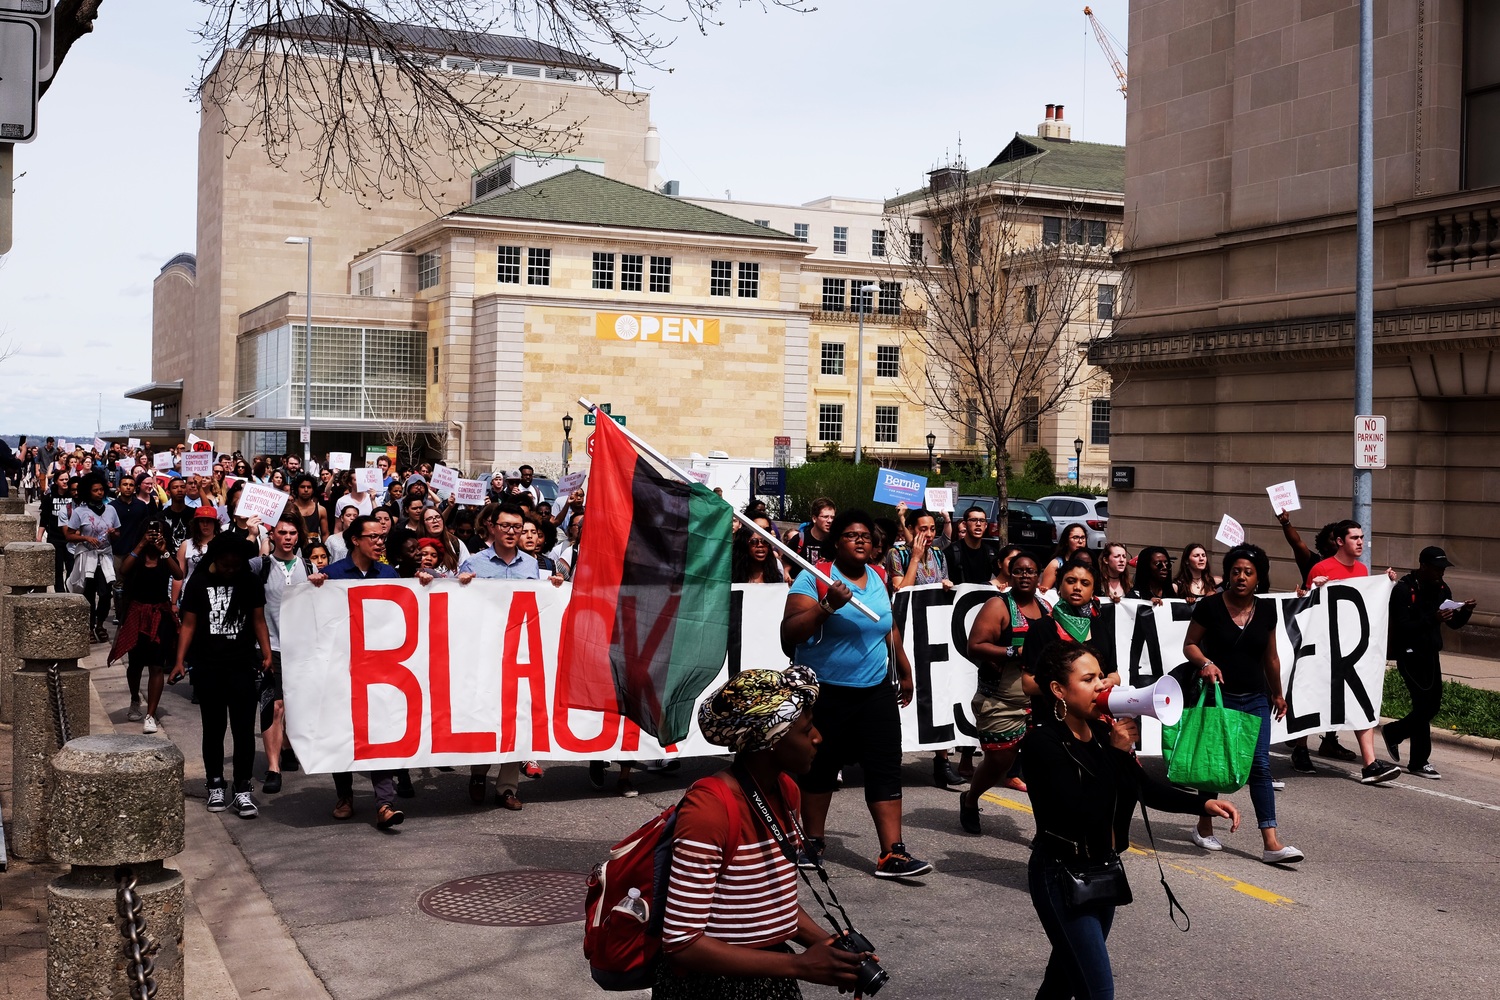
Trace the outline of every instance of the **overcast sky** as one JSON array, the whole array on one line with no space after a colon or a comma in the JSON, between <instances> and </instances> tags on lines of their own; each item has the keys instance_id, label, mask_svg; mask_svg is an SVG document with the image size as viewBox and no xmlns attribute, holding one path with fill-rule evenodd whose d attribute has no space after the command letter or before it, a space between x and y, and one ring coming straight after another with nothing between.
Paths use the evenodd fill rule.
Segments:
<instances>
[{"instance_id":1,"label":"overcast sky","mask_svg":"<svg viewBox=\"0 0 1500 1000\"><path fill-rule=\"evenodd\" d=\"M672 73L648 71L637 81L652 91L652 115L662 134L662 177L680 180L682 194L799 204L829 194L882 197L920 185L925 171L962 149L970 165L988 162L1015 132L1033 132L1047 102L1065 104L1075 140L1124 142L1124 101L1082 15L1082 5L1014 0L817 0L817 12L797 14L727 1L724 27L703 36L684 34L663 58ZM201 8L190 0L105 0L96 30L75 45L41 105L37 141L16 148L14 250L0 261L0 335L17 354L0 364L0 433L77 435L148 418L148 404L123 399L121 393L150 379L151 282L173 254L195 250L197 112L188 92L200 53L193 32ZM1091 0L1097 16L1119 39L1125 39L1127 0Z\"/></svg>"}]
</instances>

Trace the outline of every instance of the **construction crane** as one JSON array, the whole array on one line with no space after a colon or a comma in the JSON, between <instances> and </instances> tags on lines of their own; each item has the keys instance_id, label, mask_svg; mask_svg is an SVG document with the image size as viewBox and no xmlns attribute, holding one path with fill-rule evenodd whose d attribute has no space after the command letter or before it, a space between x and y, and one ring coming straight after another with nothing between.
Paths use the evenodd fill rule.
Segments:
<instances>
[{"instance_id":1,"label":"construction crane","mask_svg":"<svg viewBox=\"0 0 1500 1000\"><path fill-rule=\"evenodd\" d=\"M1096 18L1090 7L1086 6L1083 11L1098 43L1119 83L1118 89L1124 98L1127 93L1127 71L1117 51L1121 46L1119 41Z\"/></svg>"}]
</instances>

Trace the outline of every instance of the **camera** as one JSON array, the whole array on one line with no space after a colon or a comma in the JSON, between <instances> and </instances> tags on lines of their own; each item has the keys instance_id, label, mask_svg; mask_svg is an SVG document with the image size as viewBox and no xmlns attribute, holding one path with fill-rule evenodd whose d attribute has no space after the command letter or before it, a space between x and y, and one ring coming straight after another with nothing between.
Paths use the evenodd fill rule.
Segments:
<instances>
[{"instance_id":1,"label":"camera","mask_svg":"<svg viewBox=\"0 0 1500 1000\"><path fill-rule=\"evenodd\" d=\"M889 974L873 958L867 957L858 965L856 993L866 996L873 996L890 979ZM855 954L873 953L876 949L862 934L851 926L847 931L832 942L832 946Z\"/></svg>"}]
</instances>

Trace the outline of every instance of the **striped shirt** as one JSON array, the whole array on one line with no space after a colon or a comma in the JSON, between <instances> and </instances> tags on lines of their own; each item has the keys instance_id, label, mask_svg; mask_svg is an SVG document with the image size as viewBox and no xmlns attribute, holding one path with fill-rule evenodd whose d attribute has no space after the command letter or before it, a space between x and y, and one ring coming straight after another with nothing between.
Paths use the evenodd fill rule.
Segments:
<instances>
[{"instance_id":1,"label":"striped shirt","mask_svg":"<svg viewBox=\"0 0 1500 1000\"><path fill-rule=\"evenodd\" d=\"M733 784L733 796L739 805L739 842L730 845L729 819L720 800L713 793L699 789L690 790L678 814L663 926L663 948L669 953L680 951L704 935L734 945L759 949L778 945L795 938L799 921L797 873L761 823L753 817L747 800ZM783 814L778 816L784 831L793 836ZM793 785L789 807L798 808ZM733 851L726 865L725 850Z\"/></svg>"}]
</instances>

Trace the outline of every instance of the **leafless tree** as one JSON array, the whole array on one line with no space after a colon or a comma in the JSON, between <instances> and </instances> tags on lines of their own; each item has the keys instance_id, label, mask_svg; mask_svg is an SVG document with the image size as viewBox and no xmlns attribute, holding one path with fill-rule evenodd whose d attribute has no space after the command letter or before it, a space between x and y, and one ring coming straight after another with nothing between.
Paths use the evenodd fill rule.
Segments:
<instances>
[{"instance_id":1,"label":"leafless tree","mask_svg":"<svg viewBox=\"0 0 1500 1000\"><path fill-rule=\"evenodd\" d=\"M1087 364L1088 348L1108 331L1108 322L1098 318L1098 286L1116 273L1110 261L1119 230L1072 195L1031 184L1026 166L1009 172L969 171L961 163L932 172L928 188L892 206L888 250L892 274L916 285L924 299L925 310L903 312L903 327L924 353L923 366L905 366L906 394L962 433L972 429L993 453L1001 473L995 477L1002 533L1007 530L1007 486L1004 474L1016 437L1108 377ZM1045 229L1043 215L1058 221Z\"/></svg>"},{"instance_id":2,"label":"leafless tree","mask_svg":"<svg viewBox=\"0 0 1500 1000\"><path fill-rule=\"evenodd\" d=\"M382 418L379 423L382 436L386 444L396 448L396 464L411 463L416 460L415 447L423 435L418 421L396 417Z\"/></svg>"}]
</instances>

